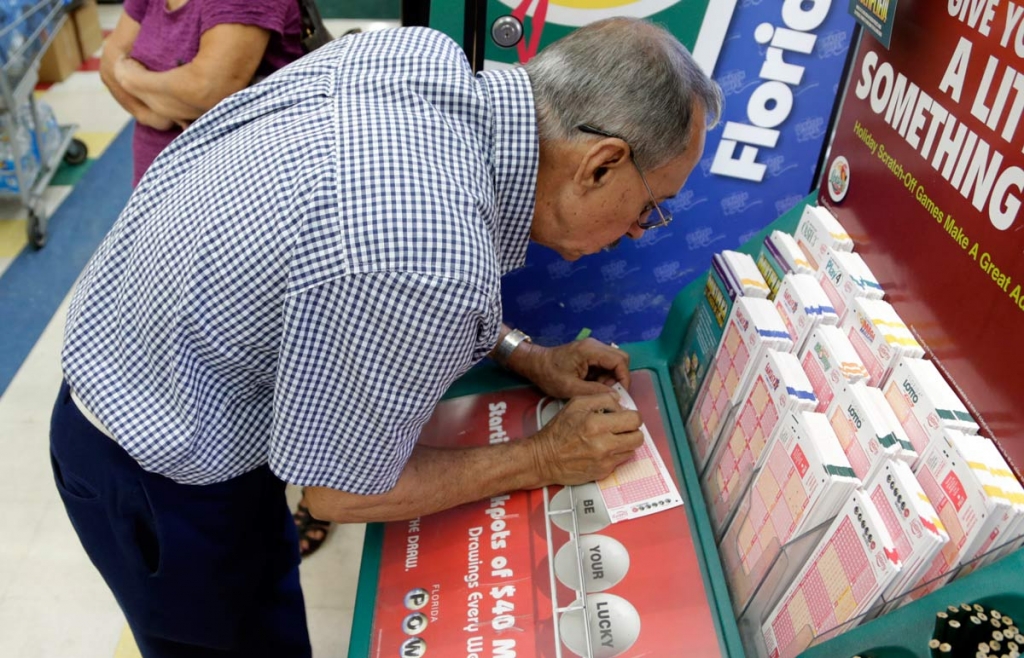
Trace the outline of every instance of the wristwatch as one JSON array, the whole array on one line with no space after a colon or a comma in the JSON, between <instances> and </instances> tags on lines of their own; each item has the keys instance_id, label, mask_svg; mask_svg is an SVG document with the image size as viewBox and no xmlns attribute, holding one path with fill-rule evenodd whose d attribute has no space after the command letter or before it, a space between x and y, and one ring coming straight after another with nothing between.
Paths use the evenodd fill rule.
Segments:
<instances>
[{"instance_id":1,"label":"wristwatch","mask_svg":"<svg viewBox=\"0 0 1024 658\"><path fill-rule=\"evenodd\" d=\"M492 355L492 359L501 366L507 368L507 362L516 348L523 342L531 343L532 339L525 333L517 329L513 329L505 335L495 348Z\"/></svg>"}]
</instances>

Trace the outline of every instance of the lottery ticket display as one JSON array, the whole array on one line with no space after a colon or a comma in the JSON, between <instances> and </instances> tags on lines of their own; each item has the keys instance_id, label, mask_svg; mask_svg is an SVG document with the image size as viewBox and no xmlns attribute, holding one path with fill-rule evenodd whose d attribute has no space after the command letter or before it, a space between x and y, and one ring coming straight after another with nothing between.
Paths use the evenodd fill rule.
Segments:
<instances>
[{"instance_id":1,"label":"lottery ticket display","mask_svg":"<svg viewBox=\"0 0 1024 658\"><path fill-rule=\"evenodd\" d=\"M775 230L764 241L756 262L757 267L770 289L768 299L773 300L784 277L789 273L814 274L815 270L810 265L796 241L791 235Z\"/></svg>"},{"instance_id":2,"label":"lottery ticket display","mask_svg":"<svg viewBox=\"0 0 1024 658\"><path fill-rule=\"evenodd\" d=\"M724 251L714 255L704 289L685 334L677 362L670 367L674 386L681 411L684 417L689 414L721 341L735 299L744 296L764 298L770 292L751 256L737 252Z\"/></svg>"},{"instance_id":3,"label":"lottery ticket display","mask_svg":"<svg viewBox=\"0 0 1024 658\"><path fill-rule=\"evenodd\" d=\"M1010 510L1010 504L1006 499L992 495L994 486L992 477L984 465L971 460L970 455L963 452L965 435L955 430L948 429L932 441L922 453L915 471L918 481L938 514L949 540L928 566L920 580L908 596L913 601L937 589L951 578L958 566L974 557L993 532L999 533L1004 513Z\"/></svg>"},{"instance_id":4,"label":"lottery ticket display","mask_svg":"<svg viewBox=\"0 0 1024 658\"><path fill-rule=\"evenodd\" d=\"M924 354L924 350L891 305L884 301L864 298L857 298L852 301L850 309L840 325L870 374L869 385L882 386L896 362L902 357L921 358Z\"/></svg>"},{"instance_id":5,"label":"lottery ticket display","mask_svg":"<svg viewBox=\"0 0 1024 658\"><path fill-rule=\"evenodd\" d=\"M884 591L881 597L886 601L894 601L917 583L934 558L949 539L938 515L907 463L887 458L871 479L865 481L864 491L875 505L884 524L897 549L903 567L900 573Z\"/></svg>"},{"instance_id":6,"label":"lottery ticket display","mask_svg":"<svg viewBox=\"0 0 1024 658\"><path fill-rule=\"evenodd\" d=\"M901 426L892 424L879 408L875 397L869 391L875 390L861 382L853 384L844 383L837 387L834 399L825 413L857 477L866 482L874 477L876 470L884 466L888 459L902 459L911 467L918 457ZM882 403L888 407L883 398Z\"/></svg>"},{"instance_id":7,"label":"lottery ticket display","mask_svg":"<svg viewBox=\"0 0 1024 658\"><path fill-rule=\"evenodd\" d=\"M885 397L917 452L922 453L929 443L939 437L945 428L954 429L969 434L977 434L979 428L961 400L944 379L931 361L914 358L902 358L897 363L883 389Z\"/></svg>"},{"instance_id":8,"label":"lottery ticket display","mask_svg":"<svg viewBox=\"0 0 1024 658\"><path fill-rule=\"evenodd\" d=\"M645 425L640 426L645 440L629 460L619 465L607 478L596 482L612 523L649 515L683 504L678 488L660 455ZM617 382L613 388L619 396L620 403L625 409L637 410L636 405L624 387Z\"/></svg>"},{"instance_id":9,"label":"lottery ticket display","mask_svg":"<svg viewBox=\"0 0 1024 658\"><path fill-rule=\"evenodd\" d=\"M804 253L810 266L816 271L820 270L820 265L824 263L829 248L843 252L849 252L853 250L853 241L835 217L824 207L808 205L804 210L796 230L795 236L797 243Z\"/></svg>"},{"instance_id":10,"label":"lottery ticket display","mask_svg":"<svg viewBox=\"0 0 1024 658\"><path fill-rule=\"evenodd\" d=\"M813 276L805 274L789 274L784 278L774 302L789 331L794 344L792 352L798 355L812 331L819 325L837 325L839 320L829 300Z\"/></svg>"},{"instance_id":11,"label":"lottery ticket display","mask_svg":"<svg viewBox=\"0 0 1024 658\"><path fill-rule=\"evenodd\" d=\"M740 404L732 422L725 428L702 479L705 500L716 537L721 536L751 477L765 447L779 423L790 412L813 409L817 403L810 385L794 355L768 349L761 357L746 395Z\"/></svg>"},{"instance_id":12,"label":"lottery ticket display","mask_svg":"<svg viewBox=\"0 0 1024 658\"><path fill-rule=\"evenodd\" d=\"M790 351L792 344L787 330L772 302L758 298L738 297L734 304L711 369L703 384L686 426L693 456L698 472L703 472L718 439L723 425L744 392L745 386L762 353L770 349L786 352Z\"/></svg>"},{"instance_id":13,"label":"lottery ticket display","mask_svg":"<svg viewBox=\"0 0 1024 658\"><path fill-rule=\"evenodd\" d=\"M772 658L794 658L811 645L826 640L838 633L841 627L869 610L878 600L881 593L899 573L901 566L896 550L874 505L865 493L854 491L799 574L761 626L767 655Z\"/></svg>"},{"instance_id":14,"label":"lottery ticket display","mask_svg":"<svg viewBox=\"0 0 1024 658\"><path fill-rule=\"evenodd\" d=\"M840 319L844 318L854 299L864 297L871 299L882 299L884 295L882 288L859 255L855 253L837 251L829 248L826 257L818 272L818 281L834 308Z\"/></svg>"},{"instance_id":15,"label":"lottery ticket display","mask_svg":"<svg viewBox=\"0 0 1024 658\"><path fill-rule=\"evenodd\" d=\"M719 544L719 551L728 584L735 613L741 614L790 540L831 519L860 482L853 476L835 438L822 431L820 414L800 412L788 414L767 447L764 458ZM803 559L790 548L789 559L802 563Z\"/></svg>"},{"instance_id":16,"label":"lottery ticket display","mask_svg":"<svg viewBox=\"0 0 1024 658\"><path fill-rule=\"evenodd\" d=\"M799 356L803 368L813 388L818 401L817 412L825 412L833 398L833 389L845 382L854 383L868 380L870 376L846 335L837 327L822 324L815 328Z\"/></svg>"}]
</instances>

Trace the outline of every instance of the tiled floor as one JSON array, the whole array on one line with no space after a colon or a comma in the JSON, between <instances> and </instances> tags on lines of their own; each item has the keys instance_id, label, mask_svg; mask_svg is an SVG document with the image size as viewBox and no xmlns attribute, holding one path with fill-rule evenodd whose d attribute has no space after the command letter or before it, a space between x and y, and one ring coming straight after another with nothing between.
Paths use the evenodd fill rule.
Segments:
<instances>
[{"instance_id":1,"label":"tiled floor","mask_svg":"<svg viewBox=\"0 0 1024 658\"><path fill-rule=\"evenodd\" d=\"M58 357L67 303L66 299L0 401L0 656L7 658L102 658L138 656L115 601L87 559L69 523L52 482L46 445L49 409L60 381ZM336 527L322 550L302 564L302 578L315 657L319 658L346 656L363 534L363 526ZM99 156L129 119L104 89L97 73L81 71L39 95L53 107L60 123L79 123L82 137L89 142L91 158ZM25 244L24 211L15 203L0 204L0 239L0 275ZM369 29L391 26L394 22L326 21L336 35L354 27ZM100 5L102 27L111 30L121 9L119 5ZM52 186L47 194L48 203L58 204L68 195L69 187ZM12 330L0 320L0 332Z\"/></svg>"}]
</instances>

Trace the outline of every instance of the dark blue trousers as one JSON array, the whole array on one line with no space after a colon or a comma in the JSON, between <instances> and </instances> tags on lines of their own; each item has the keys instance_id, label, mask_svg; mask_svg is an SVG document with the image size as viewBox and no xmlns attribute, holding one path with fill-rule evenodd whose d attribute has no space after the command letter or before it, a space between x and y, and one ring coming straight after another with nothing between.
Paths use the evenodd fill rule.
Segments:
<instances>
[{"instance_id":1,"label":"dark blue trousers","mask_svg":"<svg viewBox=\"0 0 1024 658\"><path fill-rule=\"evenodd\" d=\"M311 654L303 598L299 581L297 535L284 494L284 484L265 466L225 482L202 486L184 485L145 471L120 447L91 424L75 406L66 383L62 385L51 419L51 457L56 484L69 516L85 550L113 592L128 622L144 658L308 658Z\"/></svg>"}]
</instances>

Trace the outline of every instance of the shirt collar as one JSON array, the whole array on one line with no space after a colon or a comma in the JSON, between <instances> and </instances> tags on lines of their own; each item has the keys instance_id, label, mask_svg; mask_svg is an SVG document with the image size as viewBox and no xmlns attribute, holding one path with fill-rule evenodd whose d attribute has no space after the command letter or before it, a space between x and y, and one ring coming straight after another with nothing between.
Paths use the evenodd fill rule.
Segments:
<instances>
[{"instance_id":1,"label":"shirt collar","mask_svg":"<svg viewBox=\"0 0 1024 658\"><path fill-rule=\"evenodd\" d=\"M478 74L480 87L489 99L493 110L494 182L495 196L498 214L495 237L502 274L521 267L525 264L531 226L534 214L539 153L536 112L532 90L527 73L522 67L509 69L485 71Z\"/></svg>"}]
</instances>

